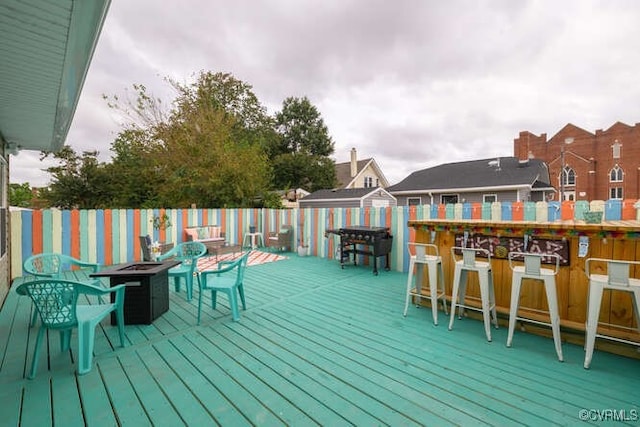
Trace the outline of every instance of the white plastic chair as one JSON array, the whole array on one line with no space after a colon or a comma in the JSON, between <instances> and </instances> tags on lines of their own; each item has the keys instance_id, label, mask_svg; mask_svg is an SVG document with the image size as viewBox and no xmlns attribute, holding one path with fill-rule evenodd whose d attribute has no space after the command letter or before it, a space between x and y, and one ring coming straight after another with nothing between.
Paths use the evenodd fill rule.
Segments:
<instances>
[{"instance_id":1,"label":"white plastic chair","mask_svg":"<svg viewBox=\"0 0 640 427\"><path fill-rule=\"evenodd\" d=\"M555 278L559 270L560 257L556 254L538 254L518 252L510 252L508 258L510 267L512 271L511 301L510 306L509 328L507 342L507 347L511 347L516 321L518 320L546 326L551 326L556 351L559 361L563 361L563 356L561 343L560 322L557 298L557 291ZM518 316L520 293L522 282L524 278L529 279L533 279L544 284L549 310L550 322L545 322ZM541 264L544 257L555 257L555 268L541 268ZM514 258L520 258L524 260L524 265L514 265Z\"/></svg>"},{"instance_id":2,"label":"white plastic chair","mask_svg":"<svg viewBox=\"0 0 640 427\"><path fill-rule=\"evenodd\" d=\"M410 255L410 260L407 280L405 305L403 315L406 316L410 299L413 297L418 300L416 306L419 306L419 301L423 298L430 298L434 325L438 325L438 300L441 299L445 314L447 314L447 310L442 262L437 246L433 244L411 243L407 244ZM423 281L423 274L425 265L427 266L429 282L429 295L423 294L421 286Z\"/></svg>"},{"instance_id":3,"label":"white plastic chair","mask_svg":"<svg viewBox=\"0 0 640 427\"><path fill-rule=\"evenodd\" d=\"M599 317L603 292L606 289L631 293L636 319L636 328L640 333L640 279L630 278L630 267L640 265L640 261L611 260L599 258L588 258L585 263L585 272L589 279L589 296L586 329L585 346L585 355L584 368L589 369L591 363L596 337L602 338L633 345L640 346L640 342L637 342L602 334L598 334L597 330L599 322ZM592 262L606 263L606 274L595 274L591 273ZM619 328L628 329L623 327Z\"/></svg>"},{"instance_id":4,"label":"white plastic chair","mask_svg":"<svg viewBox=\"0 0 640 427\"><path fill-rule=\"evenodd\" d=\"M451 253L452 259L455 263L449 330L452 330L455 317L456 306L459 306L459 318L462 318L465 309L473 310L482 312L486 336L489 343L492 339L491 337L490 322L498 329L494 287L493 283L490 252L484 249L478 248L451 247ZM478 276L480 289L481 301L481 307L470 306L465 304L466 288L468 276L468 272L476 272ZM483 254L487 257L487 261L476 261L476 254ZM456 251L461 252L463 257L456 256Z\"/></svg>"}]
</instances>

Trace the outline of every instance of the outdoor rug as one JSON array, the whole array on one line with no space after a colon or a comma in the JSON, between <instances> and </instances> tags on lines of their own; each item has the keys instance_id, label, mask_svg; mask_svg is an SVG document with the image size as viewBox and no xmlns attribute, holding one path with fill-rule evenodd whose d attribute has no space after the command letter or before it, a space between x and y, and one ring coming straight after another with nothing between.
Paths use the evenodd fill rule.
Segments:
<instances>
[{"instance_id":1,"label":"outdoor rug","mask_svg":"<svg viewBox=\"0 0 640 427\"><path fill-rule=\"evenodd\" d=\"M205 257L198 259L198 270L202 271L209 270L213 270L217 269L217 263L220 261L227 261L236 259L242 255L241 251L234 253L230 253L221 255L216 258L216 256ZM247 263L248 266L252 266L287 259L287 257L279 254L254 250L249 256Z\"/></svg>"}]
</instances>

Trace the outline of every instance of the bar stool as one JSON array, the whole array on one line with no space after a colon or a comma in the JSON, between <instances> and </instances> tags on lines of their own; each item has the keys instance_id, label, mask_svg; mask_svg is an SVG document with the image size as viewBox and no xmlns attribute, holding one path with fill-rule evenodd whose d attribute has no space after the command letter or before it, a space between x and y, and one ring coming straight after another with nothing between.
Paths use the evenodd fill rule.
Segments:
<instances>
[{"instance_id":1,"label":"bar stool","mask_svg":"<svg viewBox=\"0 0 640 427\"><path fill-rule=\"evenodd\" d=\"M510 308L508 337L507 340L507 347L511 347L516 321L518 320L546 326L551 326L556 351L559 361L563 361L563 356L561 344L560 322L557 298L556 282L555 278L559 270L560 257L556 254L538 254L518 252L510 252L508 257L509 265L512 271L511 299ZM523 279L534 279L538 283L542 282L545 288L550 318L550 323L522 317L518 316L519 303L520 299L520 292ZM555 257L555 269L547 268L541 268L541 264L544 257ZM514 265L514 260L524 259L524 266L519 266Z\"/></svg>"},{"instance_id":2,"label":"bar stool","mask_svg":"<svg viewBox=\"0 0 640 427\"><path fill-rule=\"evenodd\" d=\"M602 334L597 333L602 296L605 289L628 292L632 294L632 299L636 320L636 328L640 333L640 279L630 278L630 267L640 265L640 261L633 261L611 260L596 258L588 258L585 263L585 272L589 279L589 296L586 329L585 348L586 352L585 355L584 368L589 369L592 358L596 337L607 339L633 345L640 346L640 342L632 341ZM591 262L595 262L606 263L606 270L607 274L591 274ZM620 326L623 329L633 329L624 327Z\"/></svg>"},{"instance_id":3,"label":"bar stool","mask_svg":"<svg viewBox=\"0 0 640 427\"><path fill-rule=\"evenodd\" d=\"M438 316L437 307L438 299L441 299L445 314L447 314L447 309L445 297L445 291L442 261L437 246L433 244L410 243L407 244L410 257L409 268L407 282L405 306L403 315L406 316L409 303L412 296L420 300L423 298L430 298L432 310L434 325L438 325ZM424 265L426 265L428 270L429 284L429 295L424 295L421 288L423 277Z\"/></svg>"},{"instance_id":4,"label":"bar stool","mask_svg":"<svg viewBox=\"0 0 640 427\"><path fill-rule=\"evenodd\" d=\"M468 309L482 312L486 336L488 341L491 341L490 318L492 316L494 325L498 329L494 289L491 265L491 256L489 251L481 248L474 248L452 247L451 252L452 259L455 263L449 330L452 330L455 317L455 312L456 306L459 306L459 318L462 317L464 309ZM481 308L473 306L465 305L466 286L469 272L476 272L478 275L481 299ZM486 256L489 261L476 261L476 254L482 254ZM461 259L456 255L456 251L462 253Z\"/></svg>"}]
</instances>

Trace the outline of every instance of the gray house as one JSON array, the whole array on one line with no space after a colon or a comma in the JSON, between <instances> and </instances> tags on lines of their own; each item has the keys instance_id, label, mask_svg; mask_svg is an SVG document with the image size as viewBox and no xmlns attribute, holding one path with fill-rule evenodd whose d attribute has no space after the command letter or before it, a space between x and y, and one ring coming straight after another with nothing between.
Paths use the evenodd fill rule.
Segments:
<instances>
[{"instance_id":1,"label":"gray house","mask_svg":"<svg viewBox=\"0 0 640 427\"><path fill-rule=\"evenodd\" d=\"M318 190L299 200L299 208L325 208L338 207L342 208L357 207L378 207L397 206L397 199L387 191L379 186L375 188L328 189Z\"/></svg>"},{"instance_id":2,"label":"gray house","mask_svg":"<svg viewBox=\"0 0 640 427\"><path fill-rule=\"evenodd\" d=\"M474 202L519 201L543 201L556 192L550 183L547 164L537 158L521 161L514 157L502 157L478 160L450 163L414 172L402 181L386 189L398 199L398 205L409 205Z\"/></svg>"}]
</instances>

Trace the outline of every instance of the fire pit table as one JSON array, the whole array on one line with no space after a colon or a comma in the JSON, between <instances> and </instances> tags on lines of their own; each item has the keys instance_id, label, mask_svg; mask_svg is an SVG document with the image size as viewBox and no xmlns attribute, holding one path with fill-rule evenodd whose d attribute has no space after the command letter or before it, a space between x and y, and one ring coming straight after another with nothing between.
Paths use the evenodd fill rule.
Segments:
<instances>
[{"instance_id":1,"label":"fire pit table","mask_svg":"<svg viewBox=\"0 0 640 427\"><path fill-rule=\"evenodd\" d=\"M136 262L118 265L89 275L93 277L109 277L111 287L121 284L126 284L124 307L124 324L150 324L157 318L167 311L169 307L169 293L168 270L181 263L177 261L165 261L163 262ZM115 325L115 313L111 314L111 323Z\"/></svg>"}]
</instances>

